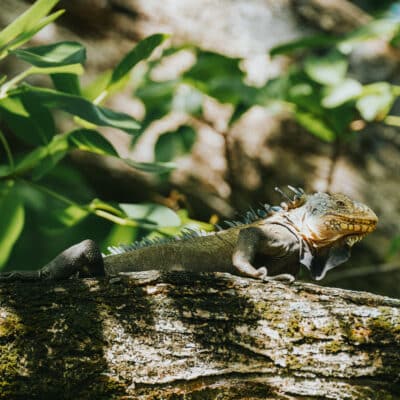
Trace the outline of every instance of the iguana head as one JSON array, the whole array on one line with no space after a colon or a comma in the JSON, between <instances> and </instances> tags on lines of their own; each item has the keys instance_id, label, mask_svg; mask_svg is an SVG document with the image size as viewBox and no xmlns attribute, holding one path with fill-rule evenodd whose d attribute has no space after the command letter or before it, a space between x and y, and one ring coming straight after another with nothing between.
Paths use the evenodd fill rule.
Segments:
<instances>
[{"instance_id":1,"label":"iguana head","mask_svg":"<svg viewBox=\"0 0 400 400\"><path fill-rule=\"evenodd\" d=\"M314 247L323 247L342 239L350 246L359 241L367 234L375 230L378 220L376 214L367 206L351 199L347 195L336 193L332 194L322 193L316 193L308 196L302 207L304 211L301 216L300 231L308 235L308 240L312 243Z\"/></svg>"},{"instance_id":2,"label":"iguana head","mask_svg":"<svg viewBox=\"0 0 400 400\"><path fill-rule=\"evenodd\" d=\"M288 204L287 215L300 235L310 248L303 253L300 261L309 268L313 277L318 280L323 278L328 270L346 261L350 256L351 247L369 233L375 230L378 220L377 216L369 207L346 196L338 193L330 194L318 192L314 194L298 196L297 203Z\"/></svg>"}]
</instances>

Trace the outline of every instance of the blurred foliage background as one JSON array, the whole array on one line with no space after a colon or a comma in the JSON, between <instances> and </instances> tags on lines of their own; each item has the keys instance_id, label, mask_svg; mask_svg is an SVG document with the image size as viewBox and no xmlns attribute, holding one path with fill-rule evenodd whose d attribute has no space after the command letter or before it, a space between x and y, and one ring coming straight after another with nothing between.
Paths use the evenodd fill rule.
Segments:
<instances>
[{"instance_id":1,"label":"blurred foliage background","mask_svg":"<svg viewBox=\"0 0 400 400\"><path fill-rule=\"evenodd\" d=\"M288 0L276 2L210 2L200 10L193 1L183 6L172 0L161 3L150 1L72 1L42 0L31 2L4 0L0 37L0 266L3 270L39 268L63 249L88 237L100 242L102 249L146 237L174 235L186 228L212 229L212 223L233 217L261 203L281 201L273 192L273 187L290 184L304 187L308 191L340 191L369 204L380 217L380 229L355 249L351 263L329 274L325 283L400 296L399 230L400 118L398 114L400 43L400 3L393 1L340 1L336 2Z\"/></svg>"}]
</instances>

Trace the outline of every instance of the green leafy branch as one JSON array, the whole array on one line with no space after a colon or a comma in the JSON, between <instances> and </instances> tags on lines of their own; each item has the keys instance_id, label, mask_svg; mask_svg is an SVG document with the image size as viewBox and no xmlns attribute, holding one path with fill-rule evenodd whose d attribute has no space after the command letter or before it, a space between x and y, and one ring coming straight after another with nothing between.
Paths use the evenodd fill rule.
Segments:
<instances>
[{"instance_id":1,"label":"green leafy branch","mask_svg":"<svg viewBox=\"0 0 400 400\"><path fill-rule=\"evenodd\" d=\"M54 174L59 163L72 151L77 149L119 159L136 169L154 173L163 173L175 167L171 162L139 163L119 156L110 142L96 130L99 125L118 129L137 137L141 132L139 123L130 115L99 106L113 89L123 82L138 63L148 58L167 36L162 34L155 34L141 41L119 62L94 98L84 97L85 89L81 87L79 76L83 74L87 50L79 43L66 41L42 46L19 48L44 27L59 17L64 11L62 10L49 14L59 0L38 0L22 15L0 32L0 60L11 54L30 65L27 69L10 79L4 76L0 79L0 122L6 129L0 132L0 142L7 159L0 164L0 214L7 217L1 218L0 251L0 267L5 264L14 245L22 233L25 216L24 202L32 201L20 194L29 186L31 193L40 192L62 206L48 212L44 225L49 229L59 229L74 226L91 214L119 225L158 231L165 227L180 227L182 222L175 212L159 205L144 205L139 211L134 205L120 204L114 205L95 199L86 204L80 204L56 190L51 189L45 184L39 182ZM71 115L77 128L67 132L58 132L53 110L60 110ZM45 88L29 85L25 80L32 75L48 75L51 79L55 88ZM10 135L15 135L24 146L16 146L9 141Z\"/></svg>"},{"instance_id":2,"label":"green leafy branch","mask_svg":"<svg viewBox=\"0 0 400 400\"><path fill-rule=\"evenodd\" d=\"M355 47L361 43L368 40L378 38L387 42L389 46L397 46L400 35L400 22L395 19L377 19L346 35L337 37L322 35L303 38L273 48L269 53L273 56L297 52L307 53L302 61L291 69L287 74L267 83L260 93L259 102L264 105L276 99L276 94L290 105L298 122L309 131L321 139L330 142L343 139L348 134L358 129L358 125L351 123L361 118L367 123L373 121L381 121L388 124L399 125L399 117L389 115L395 100L400 95L399 86L394 85L387 82L376 82L368 84L362 84L348 73L349 65L348 56ZM316 49L319 53L317 55L313 53Z\"/></svg>"}]
</instances>

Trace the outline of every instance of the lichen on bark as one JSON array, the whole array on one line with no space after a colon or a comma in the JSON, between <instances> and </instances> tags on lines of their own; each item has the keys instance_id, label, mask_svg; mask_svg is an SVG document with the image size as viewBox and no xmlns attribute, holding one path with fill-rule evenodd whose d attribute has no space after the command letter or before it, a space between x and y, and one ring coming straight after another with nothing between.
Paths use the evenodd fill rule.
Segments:
<instances>
[{"instance_id":1,"label":"lichen on bark","mask_svg":"<svg viewBox=\"0 0 400 400\"><path fill-rule=\"evenodd\" d=\"M301 283L291 285L275 282L264 283L223 273L197 274L180 272L163 274L150 271L127 275L115 280L77 279L55 284L43 283L0 285L0 399L25 398L108 398L141 399L286 398L290 396L333 399L396 399L400 392L400 301L375 295Z\"/></svg>"}]
</instances>

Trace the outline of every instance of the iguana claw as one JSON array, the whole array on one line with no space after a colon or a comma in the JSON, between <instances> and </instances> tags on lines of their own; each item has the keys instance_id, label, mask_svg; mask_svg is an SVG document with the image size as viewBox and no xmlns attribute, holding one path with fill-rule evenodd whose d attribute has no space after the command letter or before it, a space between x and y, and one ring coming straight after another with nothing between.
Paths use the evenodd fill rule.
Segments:
<instances>
[{"instance_id":1,"label":"iguana claw","mask_svg":"<svg viewBox=\"0 0 400 400\"><path fill-rule=\"evenodd\" d=\"M266 267L261 267L257 269L258 274L259 272L259 277L262 281L266 282L274 280L281 281L288 281L286 282L291 283L296 279L293 275L285 273L286 274L281 274L273 276L268 276L268 271Z\"/></svg>"},{"instance_id":2,"label":"iguana claw","mask_svg":"<svg viewBox=\"0 0 400 400\"><path fill-rule=\"evenodd\" d=\"M295 281L295 277L293 275L289 274L278 274L280 275L270 276L265 276L263 279L264 282L273 281L273 280L278 281L282 281L286 282L290 284L294 282Z\"/></svg>"}]
</instances>

